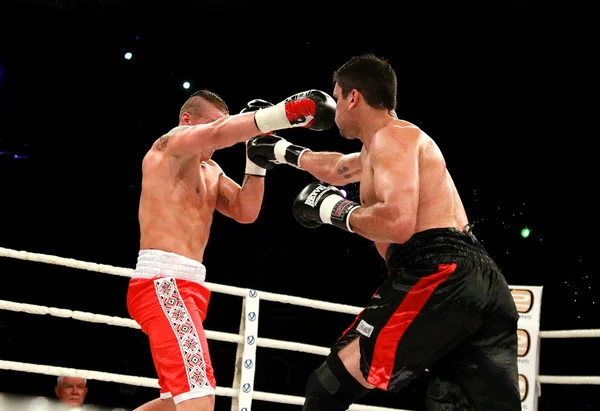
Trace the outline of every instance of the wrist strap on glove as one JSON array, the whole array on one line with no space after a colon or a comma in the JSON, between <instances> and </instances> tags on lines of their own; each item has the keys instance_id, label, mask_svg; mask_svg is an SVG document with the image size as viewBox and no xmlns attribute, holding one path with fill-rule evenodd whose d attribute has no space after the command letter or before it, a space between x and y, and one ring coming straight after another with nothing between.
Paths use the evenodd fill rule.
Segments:
<instances>
[{"instance_id":1,"label":"wrist strap on glove","mask_svg":"<svg viewBox=\"0 0 600 411\"><path fill-rule=\"evenodd\" d=\"M274 147L275 162L279 164L287 164L299 169L300 169L300 158L305 151L312 151L305 147L295 145L285 140L281 140L276 143Z\"/></svg>"},{"instance_id":2,"label":"wrist strap on glove","mask_svg":"<svg viewBox=\"0 0 600 411\"><path fill-rule=\"evenodd\" d=\"M264 134L272 131L290 128L292 127L286 115L285 102L281 102L276 105L259 110L255 112L254 119L256 127Z\"/></svg>"},{"instance_id":3,"label":"wrist strap on glove","mask_svg":"<svg viewBox=\"0 0 600 411\"><path fill-rule=\"evenodd\" d=\"M319 215L323 223L330 224L343 229L351 233L354 233L349 224L350 215L357 209L361 207L359 204L345 198L336 194L333 194L324 199L319 209Z\"/></svg>"},{"instance_id":4,"label":"wrist strap on glove","mask_svg":"<svg viewBox=\"0 0 600 411\"><path fill-rule=\"evenodd\" d=\"M267 170L261 167L260 167L251 161L247 159L245 170L245 174L250 175L262 177L266 177L266 172Z\"/></svg>"}]
</instances>

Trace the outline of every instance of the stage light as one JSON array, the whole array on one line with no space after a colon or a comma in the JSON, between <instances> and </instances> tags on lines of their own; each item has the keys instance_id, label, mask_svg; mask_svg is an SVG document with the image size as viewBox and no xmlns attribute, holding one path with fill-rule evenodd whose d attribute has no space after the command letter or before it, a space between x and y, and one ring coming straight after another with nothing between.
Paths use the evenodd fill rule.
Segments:
<instances>
[{"instance_id":1,"label":"stage light","mask_svg":"<svg viewBox=\"0 0 600 411\"><path fill-rule=\"evenodd\" d=\"M128 52L126 54L125 52L124 58L128 60L130 60L132 57L132 53Z\"/></svg>"},{"instance_id":2,"label":"stage light","mask_svg":"<svg viewBox=\"0 0 600 411\"><path fill-rule=\"evenodd\" d=\"M530 234L530 229L526 227L521 230L521 235L523 238L527 238Z\"/></svg>"},{"instance_id":3,"label":"stage light","mask_svg":"<svg viewBox=\"0 0 600 411\"><path fill-rule=\"evenodd\" d=\"M190 83L186 81L186 82L183 83L183 88L188 89L190 88Z\"/></svg>"}]
</instances>

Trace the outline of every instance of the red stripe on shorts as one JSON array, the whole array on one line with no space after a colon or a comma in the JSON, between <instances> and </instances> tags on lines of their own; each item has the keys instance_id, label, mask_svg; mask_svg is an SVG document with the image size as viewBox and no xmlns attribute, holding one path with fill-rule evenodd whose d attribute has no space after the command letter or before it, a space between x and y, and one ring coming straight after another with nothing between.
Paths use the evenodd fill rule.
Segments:
<instances>
[{"instance_id":1,"label":"red stripe on shorts","mask_svg":"<svg viewBox=\"0 0 600 411\"><path fill-rule=\"evenodd\" d=\"M446 280L456 270L456 263L450 264L440 264L437 272L422 278L412 287L389 320L380 332L376 341L368 377L367 382L383 390L387 389L395 363L396 349L400 340L405 332L424 306L439 284Z\"/></svg>"},{"instance_id":2,"label":"red stripe on shorts","mask_svg":"<svg viewBox=\"0 0 600 411\"><path fill-rule=\"evenodd\" d=\"M349 327L345 330L344 331L338 339L338 341L342 339L348 331L352 329L360 317L366 309L366 307L365 307L356 315L353 321ZM379 289L378 288L374 294L373 294L372 298L376 296L374 295L377 295L379 291Z\"/></svg>"}]
</instances>

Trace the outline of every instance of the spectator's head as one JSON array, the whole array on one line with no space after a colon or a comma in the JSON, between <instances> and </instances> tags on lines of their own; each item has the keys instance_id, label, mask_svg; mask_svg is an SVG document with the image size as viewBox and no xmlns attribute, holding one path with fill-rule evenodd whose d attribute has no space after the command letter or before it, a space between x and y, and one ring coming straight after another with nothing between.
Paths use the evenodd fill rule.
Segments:
<instances>
[{"instance_id":1,"label":"spectator's head","mask_svg":"<svg viewBox=\"0 0 600 411\"><path fill-rule=\"evenodd\" d=\"M76 377L60 376L57 380L57 385L55 388L56 395L60 402L74 406L81 406L84 402L88 389L86 385L86 379Z\"/></svg>"}]
</instances>

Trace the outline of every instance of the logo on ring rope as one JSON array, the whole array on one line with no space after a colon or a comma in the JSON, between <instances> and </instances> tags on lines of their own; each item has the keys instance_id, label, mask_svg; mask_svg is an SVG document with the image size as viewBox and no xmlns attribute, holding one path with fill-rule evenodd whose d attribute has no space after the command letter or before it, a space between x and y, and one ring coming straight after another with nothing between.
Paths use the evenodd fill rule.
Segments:
<instances>
[{"instance_id":1,"label":"logo on ring rope","mask_svg":"<svg viewBox=\"0 0 600 411\"><path fill-rule=\"evenodd\" d=\"M249 345L253 345L255 343L255 339L254 336L248 336L247 338L247 342Z\"/></svg>"},{"instance_id":2,"label":"logo on ring rope","mask_svg":"<svg viewBox=\"0 0 600 411\"><path fill-rule=\"evenodd\" d=\"M249 290L249 295L251 298L255 298L257 295L257 291L253 290Z\"/></svg>"},{"instance_id":3,"label":"logo on ring rope","mask_svg":"<svg viewBox=\"0 0 600 411\"><path fill-rule=\"evenodd\" d=\"M251 321L255 321L256 319L256 314L255 312L252 312L248 313L248 319Z\"/></svg>"},{"instance_id":4,"label":"logo on ring rope","mask_svg":"<svg viewBox=\"0 0 600 411\"><path fill-rule=\"evenodd\" d=\"M524 375L520 374L519 375L518 377L519 383L520 399L522 403L527 397L529 388L529 384L527 379Z\"/></svg>"},{"instance_id":5,"label":"logo on ring rope","mask_svg":"<svg viewBox=\"0 0 600 411\"><path fill-rule=\"evenodd\" d=\"M248 359L244 361L244 365L246 369L248 369L252 368L253 364L253 361L250 359Z\"/></svg>"},{"instance_id":6,"label":"logo on ring rope","mask_svg":"<svg viewBox=\"0 0 600 411\"><path fill-rule=\"evenodd\" d=\"M244 385L243 383L242 390L245 394L246 393L250 392L251 388L251 385L249 383L245 383Z\"/></svg>"},{"instance_id":7,"label":"logo on ring rope","mask_svg":"<svg viewBox=\"0 0 600 411\"><path fill-rule=\"evenodd\" d=\"M526 313L530 311L533 305L533 294L530 290L518 289L511 290L511 294L515 303L518 313Z\"/></svg>"}]
</instances>

